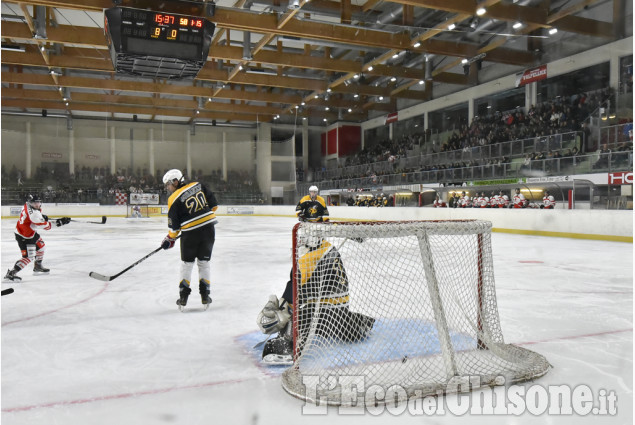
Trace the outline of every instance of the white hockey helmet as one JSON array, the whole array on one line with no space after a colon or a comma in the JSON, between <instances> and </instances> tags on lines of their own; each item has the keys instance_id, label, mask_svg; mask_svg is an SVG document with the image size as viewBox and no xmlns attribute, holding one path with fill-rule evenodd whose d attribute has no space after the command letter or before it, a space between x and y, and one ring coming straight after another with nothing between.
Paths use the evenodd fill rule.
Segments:
<instances>
[{"instance_id":1,"label":"white hockey helmet","mask_svg":"<svg viewBox=\"0 0 635 425\"><path fill-rule=\"evenodd\" d=\"M309 192L315 192L317 193L319 191L317 186L313 185L309 187Z\"/></svg>"},{"instance_id":2,"label":"white hockey helmet","mask_svg":"<svg viewBox=\"0 0 635 425\"><path fill-rule=\"evenodd\" d=\"M179 183L181 183L183 179L183 175L181 171L177 169L172 169L168 171L167 171L163 177L163 183L165 184L170 183L175 179L179 181Z\"/></svg>"}]
</instances>

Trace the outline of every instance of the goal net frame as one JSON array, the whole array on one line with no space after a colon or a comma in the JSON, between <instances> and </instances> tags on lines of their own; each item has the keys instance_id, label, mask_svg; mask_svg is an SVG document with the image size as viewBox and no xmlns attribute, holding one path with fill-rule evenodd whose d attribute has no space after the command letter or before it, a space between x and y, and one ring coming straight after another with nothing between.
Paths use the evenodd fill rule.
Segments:
<instances>
[{"instance_id":1,"label":"goal net frame","mask_svg":"<svg viewBox=\"0 0 635 425\"><path fill-rule=\"evenodd\" d=\"M496 300L491 243L491 222L479 220L442 220L438 221L346 222L298 223L293 228L293 263L292 280L293 302L292 326L293 344L293 365L282 374L282 387L291 395L309 402L333 405L364 405L363 387L379 385L385 390L394 385L400 386L406 391L398 397L400 401L479 387L514 383L538 378L548 372L551 366L542 355L518 346L504 343ZM344 310L353 312L355 299L352 288L357 284L357 312L345 314L373 315L372 329L356 342L337 340L335 328L339 325L355 326L323 315L333 306L333 301L325 296L337 280L346 281ZM382 249L384 242L388 248L394 246L392 257L400 259L401 249L421 263L413 266L417 271L413 280L403 279L402 270L389 269L391 274L375 279L356 279L356 268L373 268L375 264L364 266L364 259L379 263L390 253L362 257L364 249ZM322 277L315 278L322 285L317 294L305 295L310 289L306 260L300 258L311 244L324 243L325 253L315 262L313 276L319 276L326 267L321 261L329 253L344 266L338 277L325 284ZM414 287L413 293L421 297L394 296L381 292L383 284L376 283L382 279ZM395 319L405 323L414 319L429 326L422 331L420 325L395 326L389 334L396 342L382 341L378 323ZM390 349L399 353L397 358L381 359L376 352L387 351L384 346L373 345L376 331L378 344L390 345ZM411 347L400 347L401 341L415 341L430 352L407 354ZM377 308L359 297L361 287L378 295ZM465 280L447 272L455 267L468 269ZM382 302L405 307L394 314L386 312ZM314 389L303 383L305 375L318 381ZM364 379L361 390L358 383L346 380L355 375ZM456 250L452 243L465 243L465 253ZM371 353L358 355L364 343ZM463 338L470 343L457 342L457 338ZM455 264L447 262L457 256ZM407 245L399 246L400 241L407 241Z\"/></svg>"}]
</instances>

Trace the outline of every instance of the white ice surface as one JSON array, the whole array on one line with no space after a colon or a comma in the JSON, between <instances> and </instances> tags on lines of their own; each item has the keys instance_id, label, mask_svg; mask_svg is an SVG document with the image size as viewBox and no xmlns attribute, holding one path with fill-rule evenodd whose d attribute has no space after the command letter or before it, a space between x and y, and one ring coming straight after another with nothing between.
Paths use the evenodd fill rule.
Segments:
<instances>
[{"instance_id":1,"label":"white ice surface","mask_svg":"<svg viewBox=\"0 0 635 425\"><path fill-rule=\"evenodd\" d=\"M258 364L242 338L257 331L255 319L270 293L281 295L290 272L290 231L295 219L263 217L220 217L212 264L212 307L204 313L195 289L185 314L176 309L179 262L179 248L160 252L110 283L88 278L89 271L113 275L157 247L166 233L165 218L135 220L110 217L105 225L74 222L41 234L46 242L45 266L51 267L50 275L33 276L31 266L21 272L22 283L2 285L2 290L13 286L15 293L2 297L2 425L199 424L226 423L236 424L353 423L447 424L454 423L485 424L631 424L633 420L633 340L632 336L633 252L632 244L499 234L493 234L493 249L499 311L506 342L516 343L545 355L555 368L535 382L541 385L589 385L595 395L602 389L617 393L617 417L532 415L528 412L520 416L413 416L407 411L401 415L351 415L332 407L327 416L302 414L303 402L284 393L278 374ZM1 262L3 274L20 256L13 234L14 219L2 221Z\"/></svg>"}]
</instances>

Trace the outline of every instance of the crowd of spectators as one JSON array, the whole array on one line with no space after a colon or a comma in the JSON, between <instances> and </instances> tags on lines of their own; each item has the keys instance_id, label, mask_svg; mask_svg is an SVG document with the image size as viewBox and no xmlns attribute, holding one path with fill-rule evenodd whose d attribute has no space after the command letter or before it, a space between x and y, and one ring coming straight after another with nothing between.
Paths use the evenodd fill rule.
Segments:
<instances>
[{"instance_id":1,"label":"crowd of spectators","mask_svg":"<svg viewBox=\"0 0 635 425\"><path fill-rule=\"evenodd\" d=\"M70 202L116 204L116 193L159 193L161 203L167 203L167 195L161 180L163 175L167 170L157 170L154 176L145 169L138 168L135 173L130 169L119 169L112 175L104 168L78 167L77 172L73 174L59 170L49 169L45 166L37 167L32 179L25 179L25 172L14 165L8 172L2 165L2 202L20 202L29 194L35 191L47 202L55 203ZM204 182L210 186L220 201L224 198L235 200L241 197L258 199L262 197L254 173L243 171L228 171L227 180L223 180L221 170L213 170L204 175L203 169L193 170L193 176L186 179Z\"/></svg>"},{"instance_id":2,"label":"crowd of spectators","mask_svg":"<svg viewBox=\"0 0 635 425\"><path fill-rule=\"evenodd\" d=\"M532 105L526 112L521 108L503 113L498 111L491 115L474 117L469 127L465 125L451 134L447 141L442 144L441 151L449 151L510 141L532 138L545 138L551 135L585 130L583 123L589 116L593 112L610 97L611 93L608 89L590 94L581 93L566 97L559 96L552 100L536 105ZM584 152L584 144L580 148Z\"/></svg>"},{"instance_id":3,"label":"crowd of spectators","mask_svg":"<svg viewBox=\"0 0 635 425\"><path fill-rule=\"evenodd\" d=\"M471 152L471 148L524 139L535 139L535 152L527 155L520 170L542 168L546 171L554 171L555 164L559 163L560 169L578 164L575 160L578 156L583 155L588 147L591 134L587 121L588 116L595 112L611 95L610 88L589 93L581 93L570 96L559 96L549 101L533 106L526 112L520 108L504 113L498 111L491 115L474 118L470 126L463 126L452 133L441 145L440 152ZM489 175L501 175L504 166L511 163L511 158L505 156L473 159L468 161L460 161L426 164L430 161L420 160L419 165L415 166L400 167L400 158L426 138L424 133L416 133L393 141L383 140L347 158L344 165L335 173L321 173L316 170L312 174L320 179L327 180L322 176L330 176L331 180L369 179L371 184L381 184L384 175L443 170L470 167L489 167L493 170ZM572 140L573 144L561 149L549 149L551 136L571 132L578 132L578 140ZM561 161L548 161L555 158Z\"/></svg>"}]
</instances>

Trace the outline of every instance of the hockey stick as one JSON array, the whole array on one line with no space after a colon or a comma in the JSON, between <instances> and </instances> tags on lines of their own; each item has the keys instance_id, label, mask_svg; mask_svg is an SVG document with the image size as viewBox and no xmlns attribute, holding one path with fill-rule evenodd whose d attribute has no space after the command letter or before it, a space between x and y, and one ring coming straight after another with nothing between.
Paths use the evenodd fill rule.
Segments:
<instances>
[{"instance_id":1,"label":"hockey stick","mask_svg":"<svg viewBox=\"0 0 635 425\"><path fill-rule=\"evenodd\" d=\"M271 336L271 334L268 334L266 339L256 344L253 348L255 349L260 347L266 343Z\"/></svg>"},{"instance_id":2,"label":"hockey stick","mask_svg":"<svg viewBox=\"0 0 635 425\"><path fill-rule=\"evenodd\" d=\"M107 276L94 272L89 272L89 276L97 280L104 281L111 281L115 279L126 272L145 260L156 253L163 249L161 246L129 266L120 272L116 274L111 276ZM180 238L180 234L175 240Z\"/></svg>"},{"instance_id":3,"label":"hockey stick","mask_svg":"<svg viewBox=\"0 0 635 425\"><path fill-rule=\"evenodd\" d=\"M84 223L99 224L105 224L107 219L107 217L106 216L102 216L101 222L90 221L86 221L71 219L71 221L76 222Z\"/></svg>"},{"instance_id":4,"label":"hockey stick","mask_svg":"<svg viewBox=\"0 0 635 425\"><path fill-rule=\"evenodd\" d=\"M5 290L2 290L1 292L1 296L3 296L11 294L15 291L14 290L13 288L9 288Z\"/></svg>"}]
</instances>

